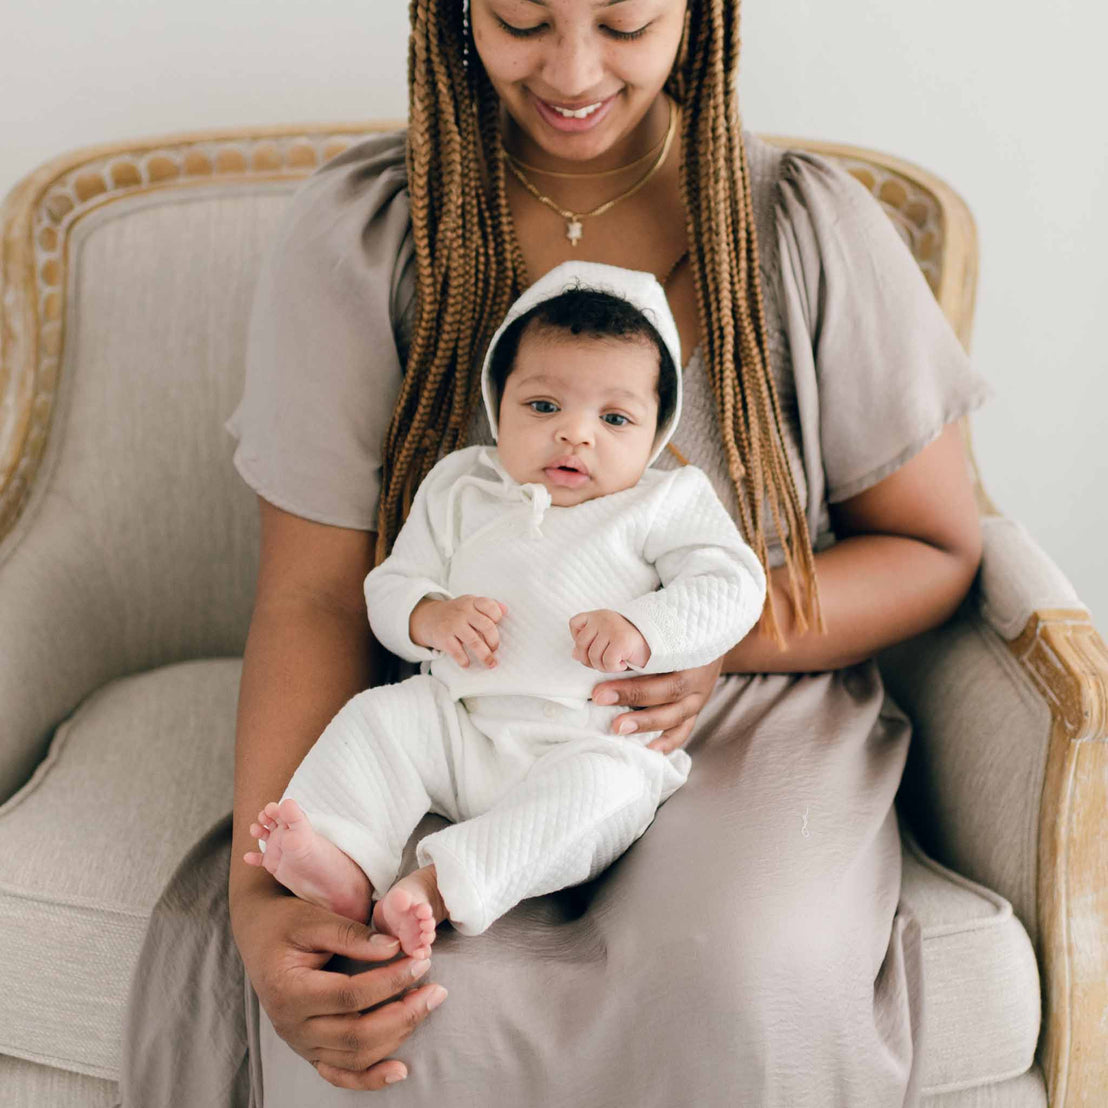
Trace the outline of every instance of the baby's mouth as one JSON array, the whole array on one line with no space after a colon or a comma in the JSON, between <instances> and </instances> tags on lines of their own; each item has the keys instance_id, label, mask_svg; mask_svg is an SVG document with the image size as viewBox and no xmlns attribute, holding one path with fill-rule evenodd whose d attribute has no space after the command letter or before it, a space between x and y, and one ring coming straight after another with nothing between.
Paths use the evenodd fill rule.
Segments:
<instances>
[{"instance_id":1,"label":"baby's mouth","mask_svg":"<svg viewBox=\"0 0 1108 1108\"><path fill-rule=\"evenodd\" d=\"M555 485L571 488L579 488L589 481L589 475L581 470L568 466L549 466L544 469L547 478Z\"/></svg>"}]
</instances>

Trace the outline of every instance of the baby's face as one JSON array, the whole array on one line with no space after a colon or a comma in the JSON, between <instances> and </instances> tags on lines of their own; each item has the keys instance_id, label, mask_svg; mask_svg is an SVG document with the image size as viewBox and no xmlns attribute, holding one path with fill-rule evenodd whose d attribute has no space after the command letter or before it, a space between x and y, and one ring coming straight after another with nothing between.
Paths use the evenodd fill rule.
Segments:
<instances>
[{"instance_id":1,"label":"baby's face","mask_svg":"<svg viewBox=\"0 0 1108 1108\"><path fill-rule=\"evenodd\" d=\"M554 506L570 506L636 485L646 467L655 440L658 406L656 387L659 370L658 350L646 339L623 340L528 328L524 333L500 403L497 449L504 468L520 484L541 483L549 490Z\"/></svg>"}]
</instances>

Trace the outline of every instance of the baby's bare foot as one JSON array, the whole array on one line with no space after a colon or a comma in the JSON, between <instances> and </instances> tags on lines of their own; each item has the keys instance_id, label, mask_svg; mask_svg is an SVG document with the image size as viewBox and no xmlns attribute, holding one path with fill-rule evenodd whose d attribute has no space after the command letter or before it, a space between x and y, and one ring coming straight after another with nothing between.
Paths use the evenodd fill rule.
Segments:
<instances>
[{"instance_id":1,"label":"baby's bare foot","mask_svg":"<svg viewBox=\"0 0 1108 1108\"><path fill-rule=\"evenodd\" d=\"M269 802L259 814L257 823L251 825L250 833L265 844L264 852L251 852L244 855L244 860L251 865L262 866L282 884L303 899L343 916L363 922L367 919L372 901L372 887L364 872L348 855L315 831L295 800L288 798L279 803Z\"/></svg>"},{"instance_id":2,"label":"baby's bare foot","mask_svg":"<svg viewBox=\"0 0 1108 1108\"><path fill-rule=\"evenodd\" d=\"M436 933L437 924L446 918L446 910L437 886L435 868L432 864L416 871L394 884L373 909L373 921L377 930L394 936L399 939L403 953L421 959L429 958Z\"/></svg>"}]
</instances>

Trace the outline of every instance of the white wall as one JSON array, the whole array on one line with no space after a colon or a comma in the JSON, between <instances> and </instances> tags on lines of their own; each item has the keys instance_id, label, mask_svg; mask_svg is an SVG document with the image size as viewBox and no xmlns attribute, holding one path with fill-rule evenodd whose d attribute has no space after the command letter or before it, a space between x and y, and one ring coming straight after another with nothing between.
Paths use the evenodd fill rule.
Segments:
<instances>
[{"instance_id":1,"label":"white wall","mask_svg":"<svg viewBox=\"0 0 1108 1108\"><path fill-rule=\"evenodd\" d=\"M933 0L921 5L875 0L746 0L740 87L745 125L756 131L816 137L885 149L931 169L963 193L977 218L982 257L974 343L974 362L995 385L998 397L974 418L976 451L992 498L1005 513L1022 521L1067 573L1108 633L1108 581L1100 571L1108 545L1107 470L1103 432L1108 424L1108 353L1096 330L1108 303L1108 144L1102 111L1108 103L1108 72L1102 64L1108 16L1097 0L1053 0L1049 5L993 0ZM61 0L26 6L0 0L5 62L0 77L0 195L37 164L78 145L213 126L405 116L407 0L321 0L311 5L280 0L194 0L191 4L104 0L97 5Z\"/></svg>"}]
</instances>

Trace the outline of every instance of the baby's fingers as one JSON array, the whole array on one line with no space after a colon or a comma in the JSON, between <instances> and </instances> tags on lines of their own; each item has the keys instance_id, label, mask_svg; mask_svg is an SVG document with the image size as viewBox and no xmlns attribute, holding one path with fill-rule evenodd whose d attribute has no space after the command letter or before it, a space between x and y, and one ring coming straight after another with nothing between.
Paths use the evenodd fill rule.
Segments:
<instances>
[{"instance_id":1,"label":"baby's fingers","mask_svg":"<svg viewBox=\"0 0 1108 1108\"><path fill-rule=\"evenodd\" d=\"M494 623L499 621L507 612L507 606L494 599L486 597L478 597L474 599L473 606L478 610L491 619Z\"/></svg>"},{"instance_id":2,"label":"baby's fingers","mask_svg":"<svg viewBox=\"0 0 1108 1108\"><path fill-rule=\"evenodd\" d=\"M620 645L613 641L604 649L601 658L601 670L605 672L619 672L625 670L627 666L623 660L623 651Z\"/></svg>"},{"instance_id":3,"label":"baby's fingers","mask_svg":"<svg viewBox=\"0 0 1108 1108\"><path fill-rule=\"evenodd\" d=\"M484 633L471 624L460 632L459 636L467 649L479 660L491 668L496 664L493 655L493 650L499 642L494 625L488 624L488 631ZM487 639L490 635L495 646L491 648Z\"/></svg>"}]
</instances>

